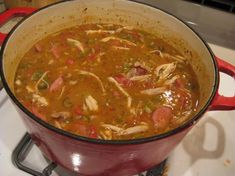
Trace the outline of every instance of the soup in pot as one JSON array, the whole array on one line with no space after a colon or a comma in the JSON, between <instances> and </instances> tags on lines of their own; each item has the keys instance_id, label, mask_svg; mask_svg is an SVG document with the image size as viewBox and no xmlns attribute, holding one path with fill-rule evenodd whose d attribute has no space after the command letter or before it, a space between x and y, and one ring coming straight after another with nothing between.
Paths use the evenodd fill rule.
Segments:
<instances>
[{"instance_id":1,"label":"soup in pot","mask_svg":"<svg viewBox=\"0 0 235 176\"><path fill-rule=\"evenodd\" d=\"M155 35L131 27L112 24L86 24L73 27L48 36L37 43L24 55L18 67L15 78L15 94L19 101L30 111L39 118L48 123L56 127L74 134L91 138L95 138L109 140L120 140L142 138L151 136L166 132L179 126L195 114L199 97L199 88L196 76L192 68L185 57L173 47Z\"/></svg>"}]
</instances>

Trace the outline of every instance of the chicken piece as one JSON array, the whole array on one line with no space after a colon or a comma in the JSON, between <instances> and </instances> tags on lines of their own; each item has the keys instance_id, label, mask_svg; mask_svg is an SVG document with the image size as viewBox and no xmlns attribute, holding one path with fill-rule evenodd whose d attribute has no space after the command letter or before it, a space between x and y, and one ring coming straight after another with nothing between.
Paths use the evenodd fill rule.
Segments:
<instances>
[{"instance_id":1,"label":"chicken piece","mask_svg":"<svg viewBox=\"0 0 235 176\"><path fill-rule=\"evenodd\" d=\"M98 105L96 100L90 95L86 97L85 101L86 105L90 111L98 111Z\"/></svg>"},{"instance_id":2,"label":"chicken piece","mask_svg":"<svg viewBox=\"0 0 235 176\"><path fill-rule=\"evenodd\" d=\"M74 44L83 54L85 52L84 48L81 42L77 40L69 38L68 37L67 42Z\"/></svg>"},{"instance_id":3,"label":"chicken piece","mask_svg":"<svg viewBox=\"0 0 235 176\"><path fill-rule=\"evenodd\" d=\"M71 116L70 112L62 111L60 112L55 112L51 114L51 118L52 117L56 119L61 118L64 120L65 120L71 117Z\"/></svg>"},{"instance_id":4,"label":"chicken piece","mask_svg":"<svg viewBox=\"0 0 235 176\"><path fill-rule=\"evenodd\" d=\"M166 90L166 88L164 87L160 87L156 88L143 90L141 92L142 94L151 95L156 95L164 93Z\"/></svg>"},{"instance_id":5,"label":"chicken piece","mask_svg":"<svg viewBox=\"0 0 235 176\"><path fill-rule=\"evenodd\" d=\"M33 94L32 102L34 102L39 106L48 106L49 104L46 98L41 96L37 94Z\"/></svg>"},{"instance_id":6,"label":"chicken piece","mask_svg":"<svg viewBox=\"0 0 235 176\"><path fill-rule=\"evenodd\" d=\"M176 65L173 61L173 63L165 64L158 66L155 70L155 72L156 76L160 79L158 80L162 80L168 78L168 76L176 69Z\"/></svg>"}]
</instances>

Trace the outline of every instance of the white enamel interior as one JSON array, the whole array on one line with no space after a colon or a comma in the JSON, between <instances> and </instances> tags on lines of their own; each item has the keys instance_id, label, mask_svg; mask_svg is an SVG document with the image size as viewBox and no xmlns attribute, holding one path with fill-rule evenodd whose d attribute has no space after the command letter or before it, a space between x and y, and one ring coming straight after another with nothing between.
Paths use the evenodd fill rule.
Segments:
<instances>
[{"instance_id":1,"label":"white enamel interior","mask_svg":"<svg viewBox=\"0 0 235 176\"><path fill-rule=\"evenodd\" d=\"M182 22L160 10L147 6L133 2L124 0L77 0L75 1L66 1L46 8L34 14L18 26L16 30L12 34L7 43L4 52L4 71L8 84L12 91L15 71L21 58L28 50L32 45L49 34L72 26L84 23L114 23L136 27L157 35L167 41L181 52L191 63L195 72L196 72L200 86L200 95L199 110L204 106L211 94L214 87L215 77L215 70L212 57L206 46L196 34Z\"/></svg>"}]
</instances>

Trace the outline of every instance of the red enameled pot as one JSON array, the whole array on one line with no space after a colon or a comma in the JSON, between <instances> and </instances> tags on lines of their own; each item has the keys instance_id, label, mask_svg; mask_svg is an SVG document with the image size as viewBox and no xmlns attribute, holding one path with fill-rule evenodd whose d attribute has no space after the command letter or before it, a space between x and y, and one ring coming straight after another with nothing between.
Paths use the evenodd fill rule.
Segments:
<instances>
[{"instance_id":1,"label":"red enameled pot","mask_svg":"<svg viewBox=\"0 0 235 176\"><path fill-rule=\"evenodd\" d=\"M3 42L1 52L1 76L5 90L14 104L34 141L46 157L65 168L83 175L116 175L121 176L128 175L132 175L148 169L166 159L169 154L207 110L230 110L235 109L235 97L224 97L218 94L219 76L219 71L223 72L235 78L235 67L232 65L215 57L205 42L189 27L184 23L175 17L157 8L138 3L132 1L120 0L77 0L75 1L65 1L48 6L38 10L27 8L18 8L7 11L0 15L0 24L4 23L12 17L18 15L30 15L19 23L8 35L0 34L0 40ZM163 134L141 139L123 141L108 141L97 139L92 139L71 134L56 128L44 122L28 111L17 99L14 94L14 77L16 69L20 59L29 48L35 43L49 34L61 30L65 28L84 23L117 23L122 25L133 26L157 34L176 48L188 59L197 75L200 87L200 98L196 115L179 127Z\"/></svg>"}]
</instances>

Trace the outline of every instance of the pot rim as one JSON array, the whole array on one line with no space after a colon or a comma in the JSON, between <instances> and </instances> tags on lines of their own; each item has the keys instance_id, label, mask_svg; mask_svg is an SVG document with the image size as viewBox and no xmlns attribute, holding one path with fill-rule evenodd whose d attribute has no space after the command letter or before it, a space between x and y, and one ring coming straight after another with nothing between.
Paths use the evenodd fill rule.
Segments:
<instances>
[{"instance_id":1,"label":"pot rim","mask_svg":"<svg viewBox=\"0 0 235 176\"><path fill-rule=\"evenodd\" d=\"M13 101L20 109L22 111L30 118L44 127L54 132L65 136L75 140L96 144L120 145L124 145L139 144L150 142L157 140L163 139L170 136L174 135L190 127L197 122L201 116L205 113L215 96L218 89L219 83L219 75L218 66L214 55L212 51L208 45L196 31L183 21L174 15L158 7L148 4L145 2L139 2L136 0L127 0L127 1L144 5L152 8L157 9L174 18L183 24L193 32L202 42L206 47L210 54L213 62L215 74L215 79L212 92L203 108L189 120L185 123L178 127L164 133L156 135L149 137L137 139L121 140L111 140L95 139L77 135L60 129L53 126L37 117L21 104L10 89L5 78L3 70L4 51L6 47L8 41L17 28L33 15L37 14L37 12L44 10L49 7L59 4L66 3L74 0L66 0L57 2L38 9L15 25L11 30L4 41L1 48L0 55L0 75L3 83L3 87L4 87L7 93Z\"/></svg>"}]
</instances>

